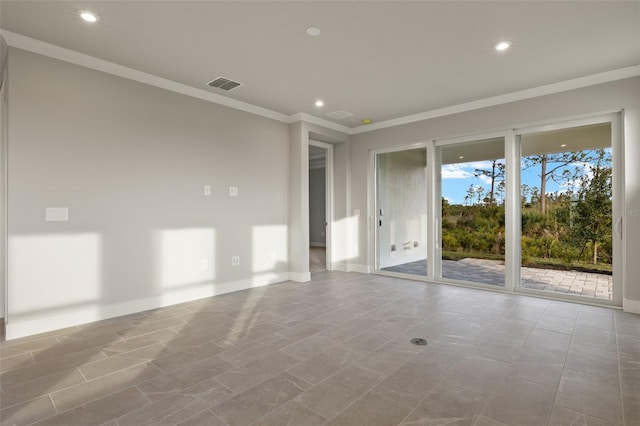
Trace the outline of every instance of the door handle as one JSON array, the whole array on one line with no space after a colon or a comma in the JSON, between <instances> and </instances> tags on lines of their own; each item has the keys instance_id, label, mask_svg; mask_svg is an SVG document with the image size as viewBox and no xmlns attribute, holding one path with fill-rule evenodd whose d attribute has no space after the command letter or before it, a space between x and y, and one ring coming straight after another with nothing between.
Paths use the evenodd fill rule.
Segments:
<instances>
[{"instance_id":1,"label":"door handle","mask_svg":"<svg viewBox=\"0 0 640 426\"><path fill-rule=\"evenodd\" d=\"M618 237L621 239L623 238L623 218L621 215L618 219L618 220L615 227L615 231Z\"/></svg>"}]
</instances>

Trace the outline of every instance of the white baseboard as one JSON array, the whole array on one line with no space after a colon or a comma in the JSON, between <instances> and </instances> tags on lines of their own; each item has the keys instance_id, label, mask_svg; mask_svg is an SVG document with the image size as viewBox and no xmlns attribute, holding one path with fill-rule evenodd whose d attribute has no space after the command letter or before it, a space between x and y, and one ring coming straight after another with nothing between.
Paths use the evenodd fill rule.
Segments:
<instances>
[{"instance_id":1,"label":"white baseboard","mask_svg":"<svg viewBox=\"0 0 640 426\"><path fill-rule=\"evenodd\" d=\"M370 271L370 266L368 265L354 264L350 264L349 266L349 270L353 272L363 273L364 274L368 274L372 271Z\"/></svg>"},{"instance_id":2,"label":"white baseboard","mask_svg":"<svg viewBox=\"0 0 640 426\"><path fill-rule=\"evenodd\" d=\"M333 264L333 270L337 271L346 272L355 272L367 274L371 273L371 269L369 265L364 265L356 264L341 262L337 262Z\"/></svg>"},{"instance_id":3,"label":"white baseboard","mask_svg":"<svg viewBox=\"0 0 640 426\"><path fill-rule=\"evenodd\" d=\"M310 272L303 273L293 272L289 272L288 274L288 278L290 281L301 282L307 282L311 280L311 276Z\"/></svg>"},{"instance_id":4,"label":"white baseboard","mask_svg":"<svg viewBox=\"0 0 640 426\"><path fill-rule=\"evenodd\" d=\"M275 273L256 276L249 279L217 284L203 284L184 290L179 290L148 298L114 304L106 306L95 305L89 308L66 313L61 313L38 319L14 323L9 322L6 326L6 339L9 340L31 335L60 329L139 312L177 304L241 290L258 287L289 280L289 273Z\"/></svg>"},{"instance_id":5,"label":"white baseboard","mask_svg":"<svg viewBox=\"0 0 640 426\"><path fill-rule=\"evenodd\" d=\"M623 298L623 311L631 313L640 314L640 302L639 300L635 300Z\"/></svg>"},{"instance_id":6,"label":"white baseboard","mask_svg":"<svg viewBox=\"0 0 640 426\"><path fill-rule=\"evenodd\" d=\"M326 243L324 242L310 242L310 246L313 247L326 247Z\"/></svg>"},{"instance_id":7,"label":"white baseboard","mask_svg":"<svg viewBox=\"0 0 640 426\"><path fill-rule=\"evenodd\" d=\"M348 266L346 263L342 262L334 262L333 265L333 270L343 272L348 272Z\"/></svg>"}]
</instances>

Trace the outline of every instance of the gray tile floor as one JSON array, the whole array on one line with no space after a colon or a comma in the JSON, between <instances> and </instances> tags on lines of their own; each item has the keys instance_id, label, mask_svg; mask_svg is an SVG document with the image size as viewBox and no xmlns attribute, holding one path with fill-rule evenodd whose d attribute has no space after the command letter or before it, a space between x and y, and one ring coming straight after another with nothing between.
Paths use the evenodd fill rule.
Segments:
<instances>
[{"instance_id":1,"label":"gray tile floor","mask_svg":"<svg viewBox=\"0 0 640 426\"><path fill-rule=\"evenodd\" d=\"M391 425L640 425L640 316L608 309L487 291L355 273L325 272L313 274L311 283L281 283L3 343L0 347L1 425L25 424L52 425ZM413 336L429 339L427 346L415 346L408 342Z\"/></svg>"},{"instance_id":2,"label":"gray tile floor","mask_svg":"<svg viewBox=\"0 0 640 426\"><path fill-rule=\"evenodd\" d=\"M581 272L525 267L521 267L522 287L538 290L576 295L597 299L612 300L613 281L611 275ZM504 262L500 261L482 259L466 258L458 261L442 260L442 276L445 278L499 286L505 286ZM383 271L405 273L413 275L426 276L427 270L426 259L384 268Z\"/></svg>"}]
</instances>

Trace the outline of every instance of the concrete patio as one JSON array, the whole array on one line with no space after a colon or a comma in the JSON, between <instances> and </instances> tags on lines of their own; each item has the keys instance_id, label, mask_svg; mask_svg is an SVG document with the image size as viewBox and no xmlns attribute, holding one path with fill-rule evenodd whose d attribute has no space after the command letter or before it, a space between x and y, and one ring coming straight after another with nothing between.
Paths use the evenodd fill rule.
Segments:
<instances>
[{"instance_id":1,"label":"concrete patio","mask_svg":"<svg viewBox=\"0 0 640 426\"><path fill-rule=\"evenodd\" d=\"M521 270L523 287L538 290L577 295L599 299L612 300L612 276L603 274L524 267ZM505 286L504 265L502 261L468 258L457 261L442 260L442 278L501 286ZM419 261L383 268L383 271L404 273L414 275L427 276L427 270L426 259Z\"/></svg>"}]
</instances>

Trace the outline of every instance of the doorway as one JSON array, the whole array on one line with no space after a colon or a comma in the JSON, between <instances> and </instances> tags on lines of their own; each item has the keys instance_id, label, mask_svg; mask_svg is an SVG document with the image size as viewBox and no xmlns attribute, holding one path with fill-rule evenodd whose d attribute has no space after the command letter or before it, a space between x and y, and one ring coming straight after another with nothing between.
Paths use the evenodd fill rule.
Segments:
<instances>
[{"instance_id":1,"label":"doorway","mask_svg":"<svg viewBox=\"0 0 640 426\"><path fill-rule=\"evenodd\" d=\"M427 176L427 157L426 148L419 148L390 152L378 153L375 158L376 164L376 270L387 272L427 277L427 215L428 199Z\"/></svg>"},{"instance_id":2,"label":"doorway","mask_svg":"<svg viewBox=\"0 0 640 426\"><path fill-rule=\"evenodd\" d=\"M309 251L309 269L310 273L332 270L331 253L331 244L332 180L332 145L317 141L309 140L309 240L310 244Z\"/></svg>"}]
</instances>

